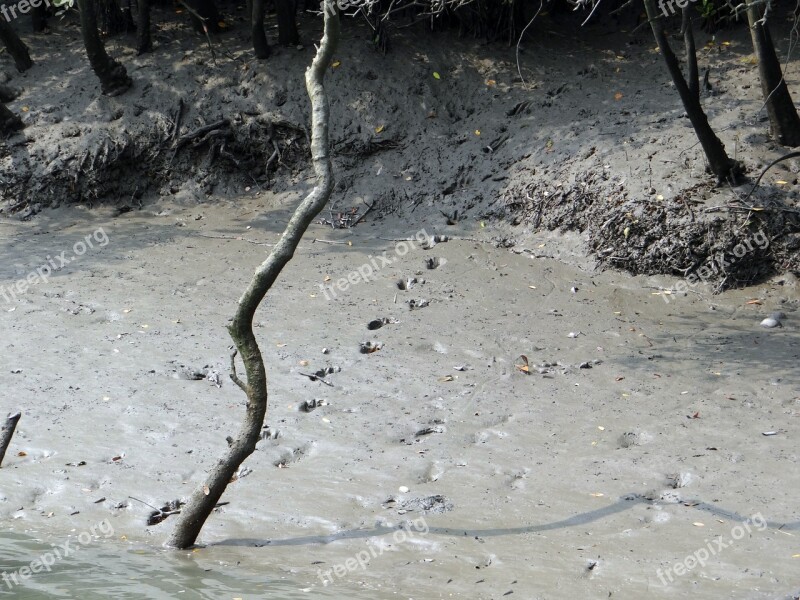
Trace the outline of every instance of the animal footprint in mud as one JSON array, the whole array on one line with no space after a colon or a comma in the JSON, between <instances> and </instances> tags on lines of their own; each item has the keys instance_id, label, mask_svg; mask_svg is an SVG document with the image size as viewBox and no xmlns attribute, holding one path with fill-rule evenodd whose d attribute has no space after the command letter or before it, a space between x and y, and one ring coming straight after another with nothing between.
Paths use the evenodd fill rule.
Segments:
<instances>
[{"instance_id":1,"label":"animal footprint in mud","mask_svg":"<svg viewBox=\"0 0 800 600\"><path fill-rule=\"evenodd\" d=\"M430 304L430 301L426 299L412 299L407 302L410 310L418 309L426 307Z\"/></svg>"},{"instance_id":2,"label":"animal footprint in mud","mask_svg":"<svg viewBox=\"0 0 800 600\"><path fill-rule=\"evenodd\" d=\"M525 489L525 480L530 472L530 468L525 468L519 471L512 473L511 478L509 484L512 489Z\"/></svg>"},{"instance_id":3,"label":"animal footprint in mud","mask_svg":"<svg viewBox=\"0 0 800 600\"><path fill-rule=\"evenodd\" d=\"M318 407L325 406L329 404L326 400L321 400L313 399L309 401L303 401L299 406L299 411L309 413Z\"/></svg>"},{"instance_id":4,"label":"animal footprint in mud","mask_svg":"<svg viewBox=\"0 0 800 600\"><path fill-rule=\"evenodd\" d=\"M380 342L366 341L368 342L362 342L360 346L360 352L363 354L368 354L376 352L380 350L384 345Z\"/></svg>"},{"instance_id":5,"label":"animal footprint in mud","mask_svg":"<svg viewBox=\"0 0 800 600\"><path fill-rule=\"evenodd\" d=\"M284 451L280 458L274 461L273 460L273 465L279 468L288 468L289 465L297 462L303 458L311 455L314 447L314 443L309 443L299 447Z\"/></svg>"},{"instance_id":6,"label":"animal footprint in mud","mask_svg":"<svg viewBox=\"0 0 800 600\"><path fill-rule=\"evenodd\" d=\"M420 478L420 483L428 483L437 481L440 477L444 474L445 470L440 464L434 461L428 465L422 474Z\"/></svg>"},{"instance_id":7,"label":"animal footprint in mud","mask_svg":"<svg viewBox=\"0 0 800 600\"><path fill-rule=\"evenodd\" d=\"M411 289L415 284L420 283L420 284L424 283L424 280L419 280L415 277L411 277L407 278L401 279L396 284L398 288L403 291L407 291Z\"/></svg>"},{"instance_id":8,"label":"animal footprint in mud","mask_svg":"<svg viewBox=\"0 0 800 600\"><path fill-rule=\"evenodd\" d=\"M423 244L423 248L427 250L432 249L436 244L445 242L449 241L449 237L445 235L435 235L428 238L425 244Z\"/></svg>"},{"instance_id":9,"label":"animal footprint in mud","mask_svg":"<svg viewBox=\"0 0 800 600\"><path fill-rule=\"evenodd\" d=\"M447 260L443 258L435 257L431 257L426 260L426 267L430 270L434 270L446 264Z\"/></svg>"},{"instance_id":10,"label":"animal footprint in mud","mask_svg":"<svg viewBox=\"0 0 800 600\"><path fill-rule=\"evenodd\" d=\"M619 444L620 448L627 448L645 445L652 441L652 435L644 431L630 431L622 434L619 439Z\"/></svg>"}]
</instances>

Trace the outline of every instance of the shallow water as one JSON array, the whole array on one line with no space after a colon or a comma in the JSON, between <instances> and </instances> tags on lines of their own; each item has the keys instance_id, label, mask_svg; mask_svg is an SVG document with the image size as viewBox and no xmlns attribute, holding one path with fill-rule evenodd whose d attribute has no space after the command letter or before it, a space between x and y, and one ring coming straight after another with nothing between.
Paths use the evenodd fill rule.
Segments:
<instances>
[{"instance_id":1,"label":"shallow water","mask_svg":"<svg viewBox=\"0 0 800 600\"><path fill-rule=\"evenodd\" d=\"M220 564L203 564L190 553L162 550L140 546L122 546L118 540L98 540L85 546L72 542L73 553L59 560L54 557L55 548L64 543L60 540L49 543L15 533L1 532L0 537L0 596L33 600L58 598L105 599L109 598L134 600L178 598L205 598L212 599L229 598L254 599L268 596L276 600L291 600L310 597L297 583ZM49 553L55 560L49 572L45 570L22 579L18 571ZM317 588L313 597L336 597Z\"/></svg>"}]
</instances>

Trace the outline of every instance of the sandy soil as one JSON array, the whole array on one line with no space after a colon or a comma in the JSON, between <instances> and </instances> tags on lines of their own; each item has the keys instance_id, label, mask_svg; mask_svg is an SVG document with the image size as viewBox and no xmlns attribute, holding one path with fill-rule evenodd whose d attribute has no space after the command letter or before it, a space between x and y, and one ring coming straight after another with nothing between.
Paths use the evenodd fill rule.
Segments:
<instances>
[{"instance_id":1,"label":"sandy soil","mask_svg":"<svg viewBox=\"0 0 800 600\"><path fill-rule=\"evenodd\" d=\"M571 241L532 237L530 247L562 256L560 261L497 249L491 244L454 238L429 250L383 239L412 237L416 232L480 239L486 229L389 219L342 231L315 224L259 315L259 329L271 380L270 432L278 438L264 440L201 537L209 545L194 557L290 578L311 592L323 588L319 570L340 569L325 591L339 598L361 589L373 598L498 598L509 592L526 597L772 598L796 591L798 455L792 440L799 424L797 308L800 296L791 276L720 297L700 292L665 297L656 291L673 281L594 272L565 264ZM226 379L229 340L223 327L249 274L275 239L297 197L244 196L194 205L154 200L143 210L109 218L110 209L64 208L43 213L31 223L1 222L6 255L0 275L7 286L88 237L107 239L2 308L4 406L25 411L3 473L0 516L14 531L57 535L72 529L82 531L107 518L115 527L114 543L162 544L172 521L145 528L150 510L129 495L155 506L188 494L239 423L244 396ZM668 580L665 571L719 537L730 544L688 574ZM319 286L332 284L380 254L391 262L364 280L326 294ZM787 313L783 328L763 329L758 322L775 309ZM331 387L301 375L330 365L342 368L326 377ZM346 571L360 551L369 553L369 566ZM746 535L731 543L738 521L752 519ZM382 317L397 321L370 332L366 323ZM384 344L374 353L359 352L367 340ZM299 406L315 399L328 403L306 413ZM220 374L221 388L193 373ZM405 292L396 283L410 277L420 280ZM409 309L411 299L430 301L428 307ZM437 269L426 268L430 258L444 259ZM519 369L527 355L531 374Z\"/></svg>"}]
</instances>

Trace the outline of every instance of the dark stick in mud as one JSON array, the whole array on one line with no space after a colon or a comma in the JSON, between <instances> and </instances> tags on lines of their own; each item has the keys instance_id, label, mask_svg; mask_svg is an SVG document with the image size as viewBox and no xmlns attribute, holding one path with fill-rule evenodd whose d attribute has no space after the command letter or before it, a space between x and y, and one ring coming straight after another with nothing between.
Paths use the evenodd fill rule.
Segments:
<instances>
[{"instance_id":1,"label":"dark stick in mud","mask_svg":"<svg viewBox=\"0 0 800 600\"><path fill-rule=\"evenodd\" d=\"M0 467L2 466L2 462L18 422L21 417L21 413L19 411L8 416L5 423L0 431Z\"/></svg>"},{"instance_id":2,"label":"dark stick in mud","mask_svg":"<svg viewBox=\"0 0 800 600\"><path fill-rule=\"evenodd\" d=\"M246 416L239 432L229 443L229 448L208 475L206 481L192 494L182 512L167 545L183 549L194 544L204 524L239 467L255 450L267 411L268 395L265 366L253 329L254 315L261 302L293 255L304 233L328 201L334 188L334 179L329 147L329 130L330 108L324 85L324 75L330 64L339 41L340 32L339 15L334 0L324 0L324 33L317 53L305 75L306 87L311 102L312 116L311 154L317 183L295 211L276 245L268 257L258 268L238 304L238 308L228 329L245 366L246 381L242 381L236 373L233 354L231 379L247 394Z\"/></svg>"}]
</instances>

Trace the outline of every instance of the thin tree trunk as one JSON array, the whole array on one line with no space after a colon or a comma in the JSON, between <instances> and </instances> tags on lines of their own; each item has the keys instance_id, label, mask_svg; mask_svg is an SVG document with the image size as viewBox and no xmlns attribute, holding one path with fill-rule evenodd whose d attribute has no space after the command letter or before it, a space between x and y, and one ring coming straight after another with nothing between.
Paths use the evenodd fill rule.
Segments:
<instances>
[{"instance_id":1,"label":"thin tree trunk","mask_svg":"<svg viewBox=\"0 0 800 600\"><path fill-rule=\"evenodd\" d=\"M687 5L682 10L682 32L684 39L684 43L688 70L687 77L687 84L692 95L699 104L700 98L699 71L698 66L695 41L691 19L691 6Z\"/></svg>"},{"instance_id":2,"label":"thin tree trunk","mask_svg":"<svg viewBox=\"0 0 800 600\"><path fill-rule=\"evenodd\" d=\"M46 6L40 4L40 5L31 8L32 28L35 33L41 33L47 31L47 10Z\"/></svg>"},{"instance_id":3,"label":"thin tree trunk","mask_svg":"<svg viewBox=\"0 0 800 600\"><path fill-rule=\"evenodd\" d=\"M97 6L99 7L99 29L102 35L107 36L111 36L123 33L127 33L134 30L135 28L130 10L123 11L117 0L98 0Z\"/></svg>"},{"instance_id":4,"label":"thin tree trunk","mask_svg":"<svg viewBox=\"0 0 800 600\"><path fill-rule=\"evenodd\" d=\"M152 46L150 19L150 0L138 0L137 31L137 52L139 55L152 51Z\"/></svg>"},{"instance_id":5,"label":"thin tree trunk","mask_svg":"<svg viewBox=\"0 0 800 600\"><path fill-rule=\"evenodd\" d=\"M655 0L644 0L645 7L653 33L688 116L706 156L712 173L717 177L718 181L728 181L735 184L739 181L743 169L741 164L729 158L722 143L711 127L699 101L699 96L693 93L682 73L678 59L672 50L664 30L663 15L656 7Z\"/></svg>"},{"instance_id":6,"label":"thin tree trunk","mask_svg":"<svg viewBox=\"0 0 800 600\"><path fill-rule=\"evenodd\" d=\"M5 423L0 431L0 467L18 422L21 416L21 412L17 412L9 415ZM8 110L4 105L0 105L6 110Z\"/></svg>"},{"instance_id":7,"label":"thin tree trunk","mask_svg":"<svg viewBox=\"0 0 800 600\"><path fill-rule=\"evenodd\" d=\"M265 8L264 0L248 0L247 5L251 20L251 38L255 55L257 59L265 59L269 57L271 52L264 28Z\"/></svg>"},{"instance_id":8,"label":"thin tree trunk","mask_svg":"<svg viewBox=\"0 0 800 600\"><path fill-rule=\"evenodd\" d=\"M231 378L246 394L248 399L244 421L235 439L229 441L229 449L212 470L204 483L191 496L181 514L167 545L179 548L187 548L194 544L205 522L242 462L253 453L259 439L267 408L268 394L265 366L253 329L253 317L259 305L293 255L305 231L330 198L334 185L333 170L329 150L329 104L324 85L324 75L330 64L340 36L339 14L334 0L324 0L324 33L316 55L305 75L306 87L311 103L311 154L316 176L316 185L297 208L276 245L268 257L257 269L250 283L239 301L236 313L228 329L237 349L232 356ZM247 377L246 384L236 376L235 361L236 352L241 354Z\"/></svg>"},{"instance_id":9,"label":"thin tree trunk","mask_svg":"<svg viewBox=\"0 0 800 600\"><path fill-rule=\"evenodd\" d=\"M90 64L100 81L102 93L109 96L115 96L123 93L131 87L133 81L127 74L125 67L108 55L97 30L97 21L94 4L95 0L77 0L80 13L80 21L83 38Z\"/></svg>"},{"instance_id":10,"label":"thin tree trunk","mask_svg":"<svg viewBox=\"0 0 800 600\"><path fill-rule=\"evenodd\" d=\"M779 144L792 147L800 146L800 118L793 102L781 69L769 31L766 24L761 22L762 12L752 0L747 2L747 14L754 51L757 57L761 87L770 122L772 136Z\"/></svg>"},{"instance_id":11,"label":"thin tree trunk","mask_svg":"<svg viewBox=\"0 0 800 600\"><path fill-rule=\"evenodd\" d=\"M10 102L14 100L18 96L18 92L14 89L4 84L0 84L0 102Z\"/></svg>"},{"instance_id":12,"label":"thin tree trunk","mask_svg":"<svg viewBox=\"0 0 800 600\"><path fill-rule=\"evenodd\" d=\"M4 18L0 17L0 40L13 58L18 71L22 72L32 67L33 63L27 47L14 30Z\"/></svg>"},{"instance_id":13,"label":"thin tree trunk","mask_svg":"<svg viewBox=\"0 0 800 600\"><path fill-rule=\"evenodd\" d=\"M297 7L296 0L274 0L276 9L279 34L279 44L284 46L295 45L299 44L299 37L296 20L296 9Z\"/></svg>"}]
</instances>

